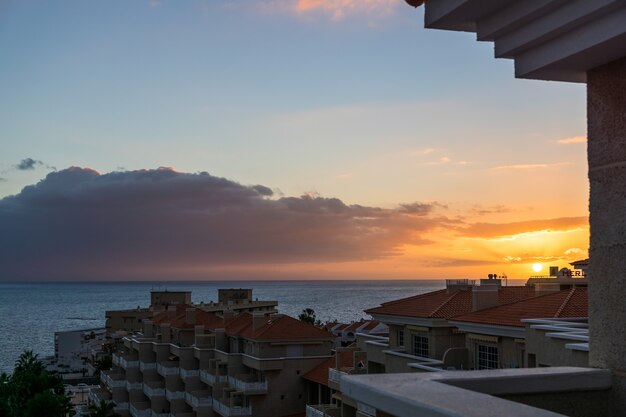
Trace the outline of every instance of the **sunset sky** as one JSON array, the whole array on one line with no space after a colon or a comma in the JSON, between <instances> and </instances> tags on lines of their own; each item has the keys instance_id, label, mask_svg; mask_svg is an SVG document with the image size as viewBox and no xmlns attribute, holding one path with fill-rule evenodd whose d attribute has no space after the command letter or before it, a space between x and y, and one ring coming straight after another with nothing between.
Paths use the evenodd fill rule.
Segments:
<instances>
[{"instance_id":1,"label":"sunset sky","mask_svg":"<svg viewBox=\"0 0 626 417\"><path fill-rule=\"evenodd\" d=\"M412 9L402 0L157 0L65 1L5 0L0 7L0 280L281 279L411 279L480 277L492 272L525 279L535 263L561 266L587 256L589 234L584 85L514 79L512 61L493 59L493 44L476 42L475 35L423 29L423 9Z\"/></svg>"}]
</instances>

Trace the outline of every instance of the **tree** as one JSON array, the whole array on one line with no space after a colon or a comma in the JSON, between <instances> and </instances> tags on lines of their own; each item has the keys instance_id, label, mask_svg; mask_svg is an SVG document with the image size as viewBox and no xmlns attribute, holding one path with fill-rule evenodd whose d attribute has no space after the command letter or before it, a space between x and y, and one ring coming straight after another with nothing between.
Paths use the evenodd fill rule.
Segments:
<instances>
[{"instance_id":1,"label":"tree","mask_svg":"<svg viewBox=\"0 0 626 417\"><path fill-rule=\"evenodd\" d=\"M119 415L114 412L115 403L111 402L108 402L104 400L100 400L100 402L98 405L94 404L91 404L88 409L89 413L89 417L114 417Z\"/></svg>"},{"instance_id":2,"label":"tree","mask_svg":"<svg viewBox=\"0 0 626 417\"><path fill-rule=\"evenodd\" d=\"M316 320L316 315L314 310L310 308L305 308L302 312L298 317L300 321L301 321L308 324L314 325L314 324Z\"/></svg>"},{"instance_id":3,"label":"tree","mask_svg":"<svg viewBox=\"0 0 626 417\"><path fill-rule=\"evenodd\" d=\"M0 375L0 416L7 417L65 417L72 412L72 406L69 399L65 394L61 378L57 374L48 372L32 351L24 351L16 361L13 374L9 375L5 374Z\"/></svg>"}]
</instances>

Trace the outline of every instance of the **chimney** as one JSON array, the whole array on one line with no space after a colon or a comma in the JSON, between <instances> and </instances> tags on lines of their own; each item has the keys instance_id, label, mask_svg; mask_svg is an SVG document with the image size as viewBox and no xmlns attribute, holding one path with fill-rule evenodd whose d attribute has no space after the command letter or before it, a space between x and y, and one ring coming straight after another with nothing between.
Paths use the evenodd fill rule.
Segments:
<instances>
[{"instance_id":1,"label":"chimney","mask_svg":"<svg viewBox=\"0 0 626 417\"><path fill-rule=\"evenodd\" d=\"M233 310L229 308L225 309L224 309L222 316L223 315L224 322L226 323L230 321L234 318L235 314Z\"/></svg>"},{"instance_id":2,"label":"chimney","mask_svg":"<svg viewBox=\"0 0 626 417\"><path fill-rule=\"evenodd\" d=\"M190 324L195 325L196 321L196 309L194 308L187 308L186 311L186 323Z\"/></svg>"},{"instance_id":3,"label":"chimney","mask_svg":"<svg viewBox=\"0 0 626 417\"><path fill-rule=\"evenodd\" d=\"M176 315L176 306L172 305L171 305L167 307L167 317L170 318L174 318Z\"/></svg>"},{"instance_id":4,"label":"chimney","mask_svg":"<svg viewBox=\"0 0 626 417\"><path fill-rule=\"evenodd\" d=\"M543 295L552 293L560 291L560 284L558 283L537 283L534 285L535 291L535 295L540 296L538 295Z\"/></svg>"},{"instance_id":5,"label":"chimney","mask_svg":"<svg viewBox=\"0 0 626 417\"><path fill-rule=\"evenodd\" d=\"M267 323L268 319L263 312L254 311L252 314L253 330L256 330L262 327Z\"/></svg>"},{"instance_id":6,"label":"chimney","mask_svg":"<svg viewBox=\"0 0 626 417\"><path fill-rule=\"evenodd\" d=\"M152 338L154 333L153 330L153 322L148 319L144 319L142 323L143 329L143 333L146 338Z\"/></svg>"},{"instance_id":7,"label":"chimney","mask_svg":"<svg viewBox=\"0 0 626 417\"><path fill-rule=\"evenodd\" d=\"M472 289L472 311L480 310L496 306L498 305L498 300L499 290L501 286L501 280L491 278L489 279L481 279L480 286L474 286Z\"/></svg>"},{"instance_id":8,"label":"chimney","mask_svg":"<svg viewBox=\"0 0 626 417\"><path fill-rule=\"evenodd\" d=\"M216 349L223 351L227 351L227 340L225 331L224 327L220 329L215 329L215 343Z\"/></svg>"},{"instance_id":9,"label":"chimney","mask_svg":"<svg viewBox=\"0 0 626 417\"><path fill-rule=\"evenodd\" d=\"M161 325L161 330L162 340L160 340L164 343L168 343L171 342L171 331L170 324L168 323L164 323L162 324Z\"/></svg>"}]
</instances>

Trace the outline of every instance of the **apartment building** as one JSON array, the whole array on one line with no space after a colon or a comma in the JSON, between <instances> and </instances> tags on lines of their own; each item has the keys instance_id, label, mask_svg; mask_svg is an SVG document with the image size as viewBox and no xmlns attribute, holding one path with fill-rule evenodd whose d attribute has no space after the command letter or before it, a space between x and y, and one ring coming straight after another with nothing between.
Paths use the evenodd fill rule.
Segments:
<instances>
[{"instance_id":1,"label":"apartment building","mask_svg":"<svg viewBox=\"0 0 626 417\"><path fill-rule=\"evenodd\" d=\"M117 405L116 411L136 417L176 417L233 416L278 417L304 413L306 402L306 386L302 376L330 357L334 336L328 332L285 315L259 311L237 313L227 308L220 314L187 304L172 305L149 320L144 320L142 331L124 338L122 348L113 355L113 370L102 373L102 388L92 393L92 400L113 400Z\"/></svg>"},{"instance_id":2,"label":"apartment building","mask_svg":"<svg viewBox=\"0 0 626 417\"><path fill-rule=\"evenodd\" d=\"M172 305L192 305L192 293L188 291L155 290L150 292L150 307L138 307L134 309L105 311L106 321L107 337L111 338L120 335L141 330L143 320L148 319ZM278 303L274 301L253 299L252 289L232 288L228 289L218 289L218 302L209 301L197 304L198 308L208 312L222 313L226 308L235 312L251 311L274 311Z\"/></svg>"}]
</instances>

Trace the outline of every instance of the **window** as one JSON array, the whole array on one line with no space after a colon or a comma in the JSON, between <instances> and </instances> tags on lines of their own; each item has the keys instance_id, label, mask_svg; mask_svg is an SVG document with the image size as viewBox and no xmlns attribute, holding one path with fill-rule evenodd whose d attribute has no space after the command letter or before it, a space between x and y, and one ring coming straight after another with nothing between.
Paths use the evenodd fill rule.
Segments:
<instances>
[{"instance_id":1,"label":"window","mask_svg":"<svg viewBox=\"0 0 626 417\"><path fill-rule=\"evenodd\" d=\"M413 355L423 357L429 357L429 340L427 334L414 334L413 337Z\"/></svg>"},{"instance_id":2,"label":"window","mask_svg":"<svg viewBox=\"0 0 626 417\"><path fill-rule=\"evenodd\" d=\"M476 347L476 353L477 357L476 366L477 369L498 369L499 360L498 347L494 346L477 344Z\"/></svg>"},{"instance_id":3,"label":"window","mask_svg":"<svg viewBox=\"0 0 626 417\"><path fill-rule=\"evenodd\" d=\"M403 329L399 329L397 333L397 342L398 346L404 346L404 331Z\"/></svg>"}]
</instances>

